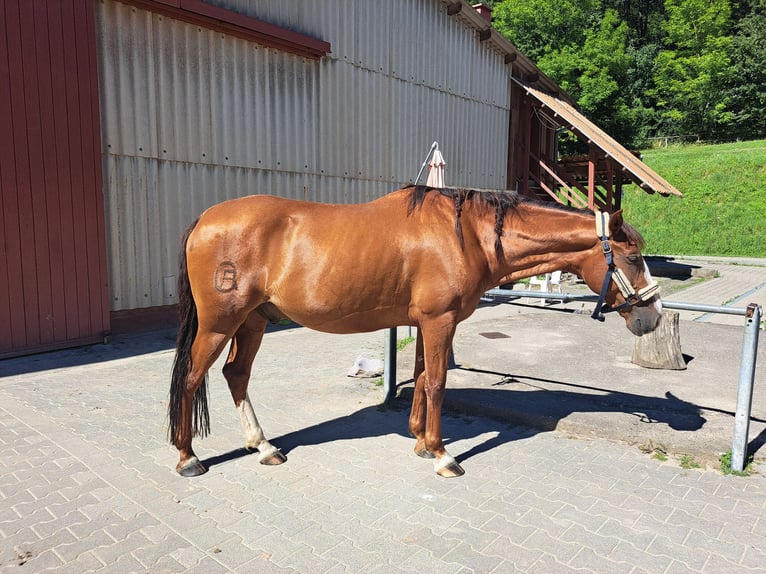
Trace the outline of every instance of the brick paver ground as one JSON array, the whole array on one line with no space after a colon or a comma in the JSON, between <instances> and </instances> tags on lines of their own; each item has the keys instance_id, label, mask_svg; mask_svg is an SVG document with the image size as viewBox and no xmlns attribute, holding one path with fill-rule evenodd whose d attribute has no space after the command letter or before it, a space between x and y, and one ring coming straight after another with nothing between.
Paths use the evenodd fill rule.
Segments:
<instances>
[{"instance_id":1,"label":"brick paver ground","mask_svg":"<svg viewBox=\"0 0 766 574\"><path fill-rule=\"evenodd\" d=\"M172 352L169 333L118 340L113 344L2 362L0 369L0 566L1 572L296 572L539 573L580 572L615 573L766 572L766 480L760 473L747 477L724 476L714 470L683 469L676 460L661 462L631 446L600 439L586 439L512 426L477 417L448 415L444 424L449 449L467 469L464 478L445 480L433 474L431 463L412 454L414 441L406 435L407 408L380 409L381 388L369 381L344 377L357 355L380 352L380 335L329 336L298 329L269 334L256 364L252 395L258 416L274 443L289 456L286 465L264 467L237 447L243 443L238 421L218 364L211 374L212 435L194 446L211 471L197 479L181 479L173 470L178 454L165 440L165 412Z\"/></svg>"}]
</instances>

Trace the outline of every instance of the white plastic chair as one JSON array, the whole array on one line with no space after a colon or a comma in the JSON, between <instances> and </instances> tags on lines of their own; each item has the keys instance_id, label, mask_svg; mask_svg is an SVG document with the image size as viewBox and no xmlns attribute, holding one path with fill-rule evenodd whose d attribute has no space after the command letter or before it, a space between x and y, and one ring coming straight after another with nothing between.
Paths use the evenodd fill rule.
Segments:
<instances>
[{"instance_id":1,"label":"white plastic chair","mask_svg":"<svg viewBox=\"0 0 766 574\"><path fill-rule=\"evenodd\" d=\"M555 291L561 294L561 281L562 271L558 270L551 273L547 273L543 276L534 276L529 278L529 290L532 291L535 285L539 286L540 292L551 292ZM540 302L541 305L546 305L548 300L541 297Z\"/></svg>"}]
</instances>

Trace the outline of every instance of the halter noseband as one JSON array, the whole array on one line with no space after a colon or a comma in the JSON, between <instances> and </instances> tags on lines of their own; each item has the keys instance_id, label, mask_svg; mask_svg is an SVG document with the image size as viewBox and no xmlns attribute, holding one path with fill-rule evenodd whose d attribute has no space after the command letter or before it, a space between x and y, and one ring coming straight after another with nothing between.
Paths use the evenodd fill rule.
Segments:
<instances>
[{"instance_id":1,"label":"halter noseband","mask_svg":"<svg viewBox=\"0 0 766 574\"><path fill-rule=\"evenodd\" d=\"M604 313L619 311L650 299L659 292L659 286L655 281L638 291L636 291L623 272L615 266L609 236L609 214L595 209L596 221L596 232L601 241L601 246L607 263L608 269L603 281L599 297L591 317L600 321L604 321ZM604 302L611 280L616 282L618 288L625 299L624 303L613 308Z\"/></svg>"}]
</instances>

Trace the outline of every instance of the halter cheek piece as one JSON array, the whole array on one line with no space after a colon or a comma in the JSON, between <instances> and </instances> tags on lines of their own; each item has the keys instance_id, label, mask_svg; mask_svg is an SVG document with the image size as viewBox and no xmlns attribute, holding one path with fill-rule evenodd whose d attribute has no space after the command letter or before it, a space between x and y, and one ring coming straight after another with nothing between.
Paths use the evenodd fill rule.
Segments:
<instances>
[{"instance_id":1,"label":"halter cheek piece","mask_svg":"<svg viewBox=\"0 0 766 574\"><path fill-rule=\"evenodd\" d=\"M609 214L595 209L596 219L596 232L601 241L601 246L607 263L608 269L603 281L599 297L591 317L600 321L604 321L604 313L619 311L650 299L659 292L659 285L653 282L637 292L622 271L615 266L609 236ZM611 280L614 280L624 298L625 302L615 307L611 307L604 302Z\"/></svg>"}]
</instances>

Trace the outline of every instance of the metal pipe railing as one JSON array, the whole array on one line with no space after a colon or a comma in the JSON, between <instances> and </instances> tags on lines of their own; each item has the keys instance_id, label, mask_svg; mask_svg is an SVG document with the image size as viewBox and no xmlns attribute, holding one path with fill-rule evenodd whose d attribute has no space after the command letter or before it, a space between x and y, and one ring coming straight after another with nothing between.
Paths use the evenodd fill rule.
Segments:
<instances>
[{"instance_id":1,"label":"metal pipe railing","mask_svg":"<svg viewBox=\"0 0 766 574\"><path fill-rule=\"evenodd\" d=\"M735 415L734 432L731 467L736 471L743 471L746 465L747 453L747 446L750 422L759 333L762 310L758 304L750 303L746 309L745 322L739 380L737 404Z\"/></svg>"},{"instance_id":2,"label":"metal pipe railing","mask_svg":"<svg viewBox=\"0 0 766 574\"><path fill-rule=\"evenodd\" d=\"M583 295L567 293L560 293L536 291L508 290L496 288L485 292L484 299L514 299L523 297L544 299L559 300L565 303L576 301L595 302L599 299L597 295ZM663 308L709 313L716 313L745 316L748 309L744 308L725 306L718 306L662 300L662 304Z\"/></svg>"}]
</instances>

